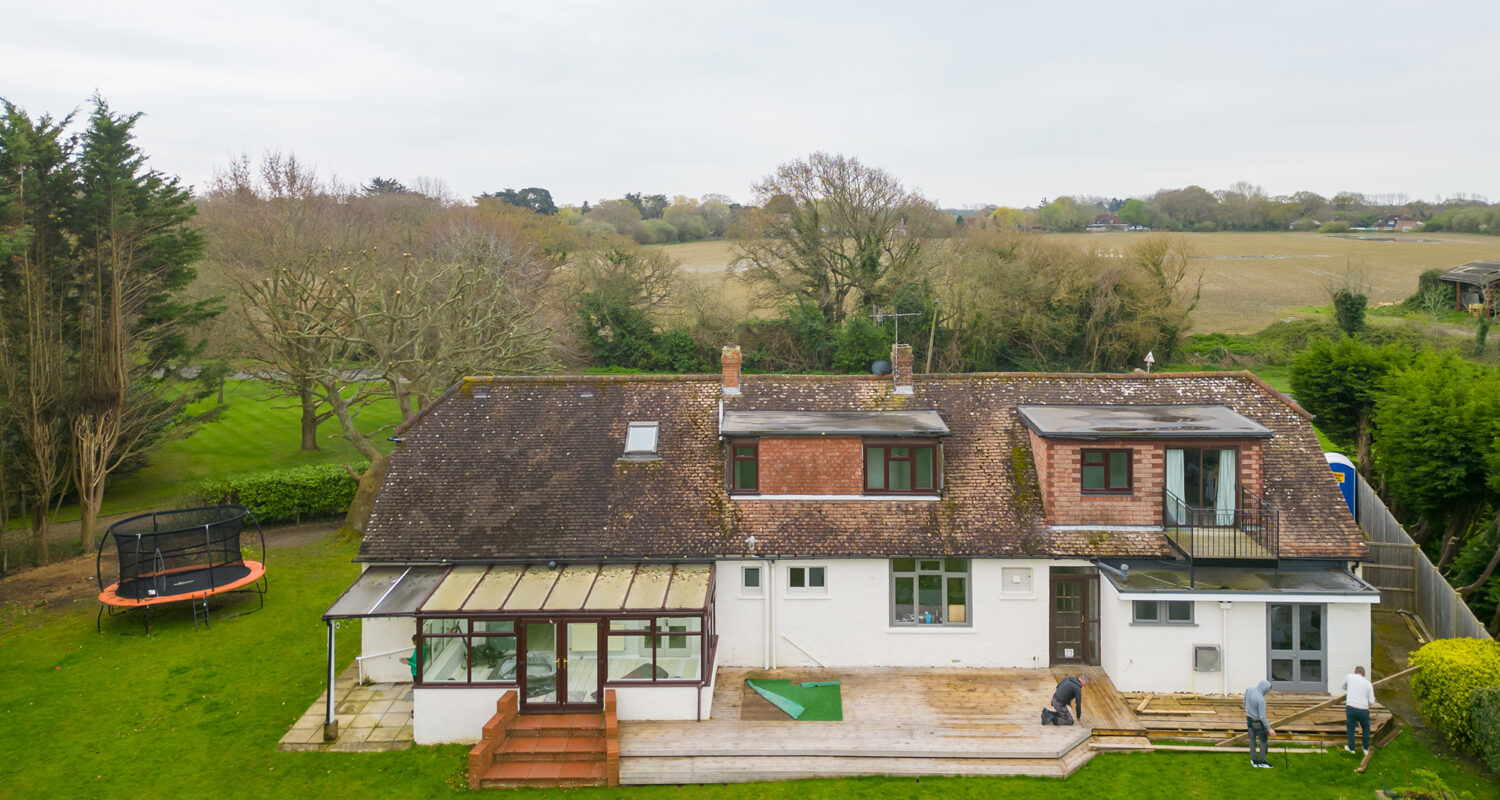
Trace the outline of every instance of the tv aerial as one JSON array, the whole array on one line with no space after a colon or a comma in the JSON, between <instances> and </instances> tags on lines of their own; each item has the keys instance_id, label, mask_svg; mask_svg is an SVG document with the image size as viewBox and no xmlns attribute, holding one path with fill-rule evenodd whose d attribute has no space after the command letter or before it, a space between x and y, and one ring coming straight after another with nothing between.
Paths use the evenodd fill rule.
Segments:
<instances>
[{"instance_id":1,"label":"tv aerial","mask_svg":"<svg viewBox=\"0 0 1500 800\"><path fill-rule=\"evenodd\" d=\"M919 312L912 312L900 313L893 311L882 311L879 306L874 306L871 317L877 325L881 324L888 319L893 319L895 327L894 336L894 343L899 345L899 319L905 317L917 317L922 314Z\"/></svg>"}]
</instances>

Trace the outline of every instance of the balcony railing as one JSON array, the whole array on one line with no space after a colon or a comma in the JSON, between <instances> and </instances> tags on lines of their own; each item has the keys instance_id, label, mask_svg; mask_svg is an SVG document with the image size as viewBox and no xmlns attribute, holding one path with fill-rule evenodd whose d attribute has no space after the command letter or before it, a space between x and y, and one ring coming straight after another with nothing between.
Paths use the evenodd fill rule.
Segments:
<instances>
[{"instance_id":1,"label":"balcony railing","mask_svg":"<svg viewBox=\"0 0 1500 800\"><path fill-rule=\"evenodd\" d=\"M1167 535L1191 560L1260 561L1274 561L1279 559L1279 512L1265 497L1241 490L1238 505L1232 509L1192 507L1169 491L1163 494L1163 524Z\"/></svg>"}]
</instances>

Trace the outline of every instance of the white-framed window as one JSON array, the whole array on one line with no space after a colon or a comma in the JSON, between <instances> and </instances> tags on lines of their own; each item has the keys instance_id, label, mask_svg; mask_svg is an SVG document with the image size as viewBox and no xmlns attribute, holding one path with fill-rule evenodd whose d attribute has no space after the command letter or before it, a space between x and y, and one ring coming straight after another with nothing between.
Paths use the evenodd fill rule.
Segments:
<instances>
[{"instance_id":1,"label":"white-framed window","mask_svg":"<svg viewBox=\"0 0 1500 800\"><path fill-rule=\"evenodd\" d=\"M761 597L763 593L763 573L760 565L741 566L741 577L739 593L741 597Z\"/></svg>"},{"instance_id":2,"label":"white-framed window","mask_svg":"<svg viewBox=\"0 0 1500 800\"><path fill-rule=\"evenodd\" d=\"M1002 567L1002 587L1001 591L1003 595L1014 595L1031 596L1033 592L1033 571L1031 567Z\"/></svg>"},{"instance_id":3,"label":"white-framed window","mask_svg":"<svg viewBox=\"0 0 1500 800\"><path fill-rule=\"evenodd\" d=\"M657 454L659 423L654 421L648 422L632 422L628 424L626 441L624 453L626 457L651 457Z\"/></svg>"},{"instance_id":4,"label":"white-framed window","mask_svg":"<svg viewBox=\"0 0 1500 800\"><path fill-rule=\"evenodd\" d=\"M788 568L787 594L821 595L827 593L826 574L826 568L821 566L797 566Z\"/></svg>"},{"instance_id":5,"label":"white-framed window","mask_svg":"<svg viewBox=\"0 0 1500 800\"><path fill-rule=\"evenodd\" d=\"M1133 602L1132 623L1138 625L1194 625L1194 603L1190 601L1146 601L1138 600Z\"/></svg>"}]
</instances>

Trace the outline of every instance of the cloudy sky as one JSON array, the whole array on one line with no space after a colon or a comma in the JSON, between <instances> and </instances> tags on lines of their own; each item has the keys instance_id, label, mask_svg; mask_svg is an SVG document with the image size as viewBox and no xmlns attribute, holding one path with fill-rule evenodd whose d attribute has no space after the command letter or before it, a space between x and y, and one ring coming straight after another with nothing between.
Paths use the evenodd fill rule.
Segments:
<instances>
[{"instance_id":1,"label":"cloudy sky","mask_svg":"<svg viewBox=\"0 0 1500 800\"><path fill-rule=\"evenodd\" d=\"M118 111L144 111L138 137L156 167L200 187L236 153L290 152L343 180L439 178L460 198L508 187L541 186L563 204L619 196L628 191L749 198L751 184L780 163L819 150L852 155L891 172L948 208L994 203L1021 206L1066 193L1125 197L1195 183L1214 190L1245 179L1272 193L1360 191L1429 199L1461 193L1500 197L1500 106L1494 95L1493 51L1500 42L1500 3L1478 2L994 2L437 2L120 3L73 0L8 8L0 54L0 96L33 114L68 114L97 91Z\"/></svg>"}]
</instances>

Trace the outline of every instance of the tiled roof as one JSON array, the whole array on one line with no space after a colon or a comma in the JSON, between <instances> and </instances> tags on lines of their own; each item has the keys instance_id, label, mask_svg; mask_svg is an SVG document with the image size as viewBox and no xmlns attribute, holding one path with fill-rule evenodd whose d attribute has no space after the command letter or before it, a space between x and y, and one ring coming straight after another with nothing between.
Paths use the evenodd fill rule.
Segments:
<instances>
[{"instance_id":1,"label":"tiled roof","mask_svg":"<svg viewBox=\"0 0 1500 800\"><path fill-rule=\"evenodd\" d=\"M822 411L937 410L953 434L945 441L944 488L941 500L731 500L725 489L724 453L718 441L719 376L593 376L515 377L467 380L404 429L360 549L365 561L482 561L538 559L679 559L741 554L800 556L962 555L967 556L1170 556L1164 535L1150 531L1054 530L1045 526L1028 436L1015 408L1019 404L1221 404L1273 431L1262 452L1266 494L1281 511L1283 554L1291 557L1366 558L1362 537L1344 507L1304 411L1245 372L1200 374L1112 375L983 374L917 376L914 395L896 395L888 377L744 376L741 395L722 398L725 409ZM660 421L659 460L620 461L629 421Z\"/></svg>"}]
</instances>

